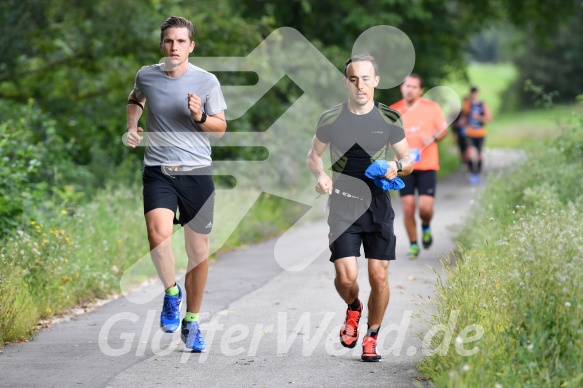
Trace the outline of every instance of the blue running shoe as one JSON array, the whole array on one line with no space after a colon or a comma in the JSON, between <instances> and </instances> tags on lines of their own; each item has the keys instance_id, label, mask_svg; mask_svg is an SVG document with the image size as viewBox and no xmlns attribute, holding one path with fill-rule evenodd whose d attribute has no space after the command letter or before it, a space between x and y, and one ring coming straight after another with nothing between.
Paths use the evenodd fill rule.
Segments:
<instances>
[{"instance_id":1,"label":"blue running shoe","mask_svg":"<svg viewBox=\"0 0 583 388\"><path fill-rule=\"evenodd\" d=\"M183 319L182 324L181 337L187 349L191 349L192 353L200 353L206 351L206 347L204 339L201 334L200 327L198 322L185 322Z\"/></svg>"},{"instance_id":2,"label":"blue running shoe","mask_svg":"<svg viewBox=\"0 0 583 388\"><path fill-rule=\"evenodd\" d=\"M472 173L469 180L471 185L477 185L481 184L482 181L480 175L478 174Z\"/></svg>"},{"instance_id":3,"label":"blue running shoe","mask_svg":"<svg viewBox=\"0 0 583 388\"><path fill-rule=\"evenodd\" d=\"M179 285L178 287L179 293L175 296L165 295L164 298L163 306L160 317L160 326L163 331L167 333L173 333L179 330L180 326L180 308L182 300L182 291Z\"/></svg>"}]
</instances>

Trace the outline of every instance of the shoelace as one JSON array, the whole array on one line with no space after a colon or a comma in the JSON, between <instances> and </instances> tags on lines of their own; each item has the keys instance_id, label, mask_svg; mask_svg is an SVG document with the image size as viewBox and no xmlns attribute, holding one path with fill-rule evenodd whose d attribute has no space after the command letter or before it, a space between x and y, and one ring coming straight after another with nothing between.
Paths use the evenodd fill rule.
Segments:
<instances>
[{"instance_id":1,"label":"shoelace","mask_svg":"<svg viewBox=\"0 0 583 388\"><path fill-rule=\"evenodd\" d=\"M194 330L195 337L193 342L196 343L200 343L203 339L202 334L200 330L200 326L195 324L194 324L193 324L187 326L190 326L188 334L192 333Z\"/></svg>"},{"instance_id":2,"label":"shoelace","mask_svg":"<svg viewBox=\"0 0 583 388\"><path fill-rule=\"evenodd\" d=\"M364 341L363 342L364 353L369 354L376 354L376 348L375 350L376 340L371 337L365 337Z\"/></svg>"},{"instance_id":3,"label":"shoelace","mask_svg":"<svg viewBox=\"0 0 583 388\"><path fill-rule=\"evenodd\" d=\"M195 337L195 341L199 343L203 340L201 331L200 330L198 325L197 328Z\"/></svg>"},{"instance_id":4,"label":"shoelace","mask_svg":"<svg viewBox=\"0 0 583 388\"><path fill-rule=\"evenodd\" d=\"M169 319L174 318L178 309L179 302L177 298L164 298L163 310L162 311L162 316Z\"/></svg>"},{"instance_id":5,"label":"shoelace","mask_svg":"<svg viewBox=\"0 0 583 388\"><path fill-rule=\"evenodd\" d=\"M345 329L346 334L351 335L349 336L354 336L357 330L358 323L357 322L355 318L350 314L348 314L348 318L346 319L346 323L344 327Z\"/></svg>"}]
</instances>

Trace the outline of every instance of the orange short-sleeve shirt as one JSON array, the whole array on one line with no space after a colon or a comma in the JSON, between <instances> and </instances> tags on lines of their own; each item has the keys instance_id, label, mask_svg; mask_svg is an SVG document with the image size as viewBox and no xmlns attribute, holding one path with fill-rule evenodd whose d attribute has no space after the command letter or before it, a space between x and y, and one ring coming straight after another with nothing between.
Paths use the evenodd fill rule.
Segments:
<instances>
[{"instance_id":1,"label":"orange short-sleeve shirt","mask_svg":"<svg viewBox=\"0 0 583 388\"><path fill-rule=\"evenodd\" d=\"M448 125L440 106L435 102L421 98L412 107L407 108L404 100L401 100L390 106L401 114L403 122L406 139L408 143L415 170L439 170L439 163L437 142L433 141L427 146L423 146L423 137L431 138L436 136L442 131L446 131Z\"/></svg>"}]
</instances>

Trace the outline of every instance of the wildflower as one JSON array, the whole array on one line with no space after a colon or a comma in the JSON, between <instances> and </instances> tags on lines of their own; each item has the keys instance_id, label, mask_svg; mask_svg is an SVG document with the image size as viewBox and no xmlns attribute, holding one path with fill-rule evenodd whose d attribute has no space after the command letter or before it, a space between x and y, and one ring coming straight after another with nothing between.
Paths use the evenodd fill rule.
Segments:
<instances>
[{"instance_id":1,"label":"wildflower","mask_svg":"<svg viewBox=\"0 0 583 388\"><path fill-rule=\"evenodd\" d=\"M527 350L529 351L533 351L534 346L532 345L534 344L531 344L527 345Z\"/></svg>"},{"instance_id":2,"label":"wildflower","mask_svg":"<svg viewBox=\"0 0 583 388\"><path fill-rule=\"evenodd\" d=\"M571 308L571 303L567 301L566 303L565 301L565 307L569 308L570 306Z\"/></svg>"},{"instance_id":3,"label":"wildflower","mask_svg":"<svg viewBox=\"0 0 583 388\"><path fill-rule=\"evenodd\" d=\"M35 221L31 220L30 223L31 225L35 225Z\"/></svg>"},{"instance_id":4,"label":"wildflower","mask_svg":"<svg viewBox=\"0 0 583 388\"><path fill-rule=\"evenodd\" d=\"M61 214L64 215L68 214L67 213L67 212L64 208L62 211L61 209Z\"/></svg>"},{"instance_id":5,"label":"wildflower","mask_svg":"<svg viewBox=\"0 0 583 388\"><path fill-rule=\"evenodd\" d=\"M468 372L470 370L470 366L467 364L465 364L462 369L463 369L464 372Z\"/></svg>"}]
</instances>

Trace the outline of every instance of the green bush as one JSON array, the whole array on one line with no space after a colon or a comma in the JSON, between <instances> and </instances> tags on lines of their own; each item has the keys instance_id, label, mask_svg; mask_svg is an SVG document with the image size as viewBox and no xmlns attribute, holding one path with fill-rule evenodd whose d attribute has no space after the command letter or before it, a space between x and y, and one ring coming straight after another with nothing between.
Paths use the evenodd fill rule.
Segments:
<instances>
[{"instance_id":1,"label":"green bush","mask_svg":"<svg viewBox=\"0 0 583 388\"><path fill-rule=\"evenodd\" d=\"M72 161L74 144L63 140L58 133L55 121L39 110L32 100L26 105L0 103L0 113L4 119L0 124L0 232L7 232L14 229L22 220L20 216L28 209L35 208L44 204L49 199L54 199L62 206L72 206L80 200L87 187L91 187L92 176L84 166L75 165Z\"/></svg>"},{"instance_id":2,"label":"green bush","mask_svg":"<svg viewBox=\"0 0 583 388\"><path fill-rule=\"evenodd\" d=\"M461 311L456 325L458 329L474 324L482 325L485 334L474 345L480 349L474 356L464 356L457 353L452 343L446 356L432 355L420 364L421 371L431 377L437 386L581 386L583 379L581 364L583 357L583 310L583 226L580 221L583 217L583 189L580 173L583 163L580 146L583 142L583 127L579 118L571 130L551 142L540 142L530 150L526 161L513 167L511 171L490 183L473 218L467 223L460 236L462 247L454 266L445 268L447 280L440 279L437 289L437 312L430 324L446 323L452 310Z\"/></svg>"}]
</instances>

